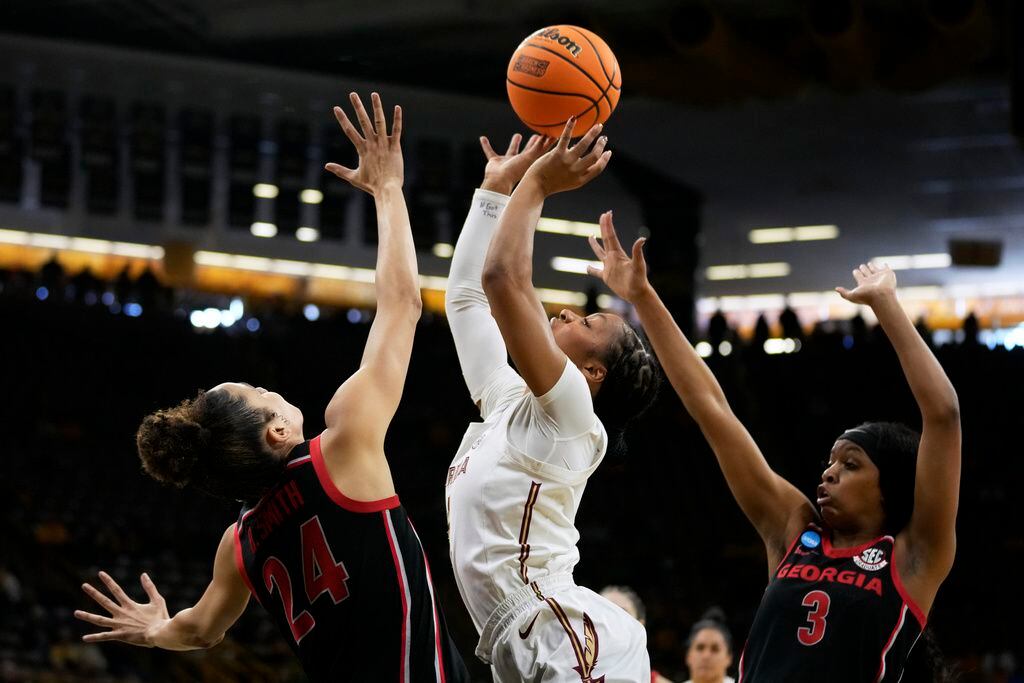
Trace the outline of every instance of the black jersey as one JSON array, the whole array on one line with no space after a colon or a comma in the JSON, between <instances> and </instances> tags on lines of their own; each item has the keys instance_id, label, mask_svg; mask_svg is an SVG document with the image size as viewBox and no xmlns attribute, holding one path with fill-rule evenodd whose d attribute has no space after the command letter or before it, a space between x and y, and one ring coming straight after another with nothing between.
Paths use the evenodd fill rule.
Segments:
<instances>
[{"instance_id":1,"label":"black jersey","mask_svg":"<svg viewBox=\"0 0 1024 683\"><path fill-rule=\"evenodd\" d=\"M468 672L449 635L435 597L427 559L414 528L396 496L372 502L355 501L344 496L331 481L320 450L320 436L293 449L281 479L254 507L243 506L235 531L235 560L251 592L268 612L298 656L310 680L340 682L453 683L469 680Z\"/></svg>"},{"instance_id":2,"label":"black jersey","mask_svg":"<svg viewBox=\"0 0 1024 683\"><path fill-rule=\"evenodd\" d=\"M906 594L895 565L893 536L885 536L855 548L834 549L827 534L812 524L793 542L766 589L749 634L739 666L740 683L791 683L826 681L833 683L875 683L899 681L908 655L925 627L925 616Z\"/></svg>"}]
</instances>

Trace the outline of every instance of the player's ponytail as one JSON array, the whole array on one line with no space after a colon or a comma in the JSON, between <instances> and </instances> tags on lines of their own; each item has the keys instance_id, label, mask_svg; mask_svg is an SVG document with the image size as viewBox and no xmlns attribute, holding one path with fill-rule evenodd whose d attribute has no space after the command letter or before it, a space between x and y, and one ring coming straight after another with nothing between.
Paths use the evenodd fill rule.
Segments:
<instances>
[{"instance_id":1,"label":"player's ponytail","mask_svg":"<svg viewBox=\"0 0 1024 683\"><path fill-rule=\"evenodd\" d=\"M626 451L625 434L628 427L653 404L660 386L660 374L655 357L647 348L637 331L624 322L624 331L618 340L609 345L602 359L606 368L606 374L594 399L594 410L607 431L609 440L607 452L613 457L623 455Z\"/></svg>"},{"instance_id":2,"label":"player's ponytail","mask_svg":"<svg viewBox=\"0 0 1024 683\"><path fill-rule=\"evenodd\" d=\"M172 408L157 411L147 416L139 427L136 437L137 447L143 470L156 480L177 488L194 487L211 495L231 500L254 501L263 495L275 482L283 466L283 462L274 458L263 438L263 431L272 416L268 411L252 407L242 398L223 391L208 393L200 391L196 398L186 400Z\"/></svg>"}]
</instances>

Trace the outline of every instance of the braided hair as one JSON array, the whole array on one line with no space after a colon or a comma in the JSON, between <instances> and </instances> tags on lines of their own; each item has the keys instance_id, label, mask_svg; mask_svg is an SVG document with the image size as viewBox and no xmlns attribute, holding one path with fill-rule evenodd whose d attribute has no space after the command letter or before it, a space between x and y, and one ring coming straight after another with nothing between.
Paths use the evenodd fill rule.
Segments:
<instances>
[{"instance_id":1,"label":"braided hair","mask_svg":"<svg viewBox=\"0 0 1024 683\"><path fill-rule=\"evenodd\" d=\"M628 427L653 404L661 383L660 374L655 356L650 352L637 331L628 323L623 320L623 334L606 348L602 360L606 368L606 374L594 399L594 411L607 430L609 442L607 452L614 457L624 455L626 451L625 434Z\"/></svg>"},{"instance_id":2,"label":"braided hair","mask_svg":"<svg viewBox=\"0 0 1024 683\"><path fill-rule=\"evenodd\" d=\"M263 438L263 430L274 416L270 410L253 407L243 398L224 391L206 392L200 391L196 398L185 400L172 408L156 411L145 418L137 431L136 442L143 470L154 479L177 488L193 487L216 497L247 502L258 500L275 482L283 469L284 461L276 458Z\"/></svg>"}]
</instances>

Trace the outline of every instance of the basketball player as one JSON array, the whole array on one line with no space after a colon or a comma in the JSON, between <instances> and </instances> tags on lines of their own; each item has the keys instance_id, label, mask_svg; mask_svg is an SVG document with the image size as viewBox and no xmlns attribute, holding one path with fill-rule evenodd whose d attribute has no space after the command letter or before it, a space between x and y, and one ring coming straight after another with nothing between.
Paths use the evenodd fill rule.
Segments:
<instances>
[{"instance_id":1,"label":"basketball player","mask_svg":"<svg viewBox=\"0 0 1024 683\"><path fill-rule=\"evenodd\" d=\"M698 621L692 625L687 640L686 663L691 677L684 683L735 683L734 679L728 676L727 672L733 661L732 636L725 622L725 616L721 609L714 607L705 612Z\"/></svg>"},{"instance_id":2,"label":"basketball player","mask_svg":"<svg viewBox=\"0 0 1024 683\"><path fill-rule=\"evenodd\" d=\"M314 681L368 681L445 682L469 680L467 671L450 638L436 602L427 560L413 525L399 503L383 448L385 434L400 401L421 304L414 247L403 192L402 111L396 106L390 135L379 96L372 94L373 124L355 92L350 97L363 134L359 134L340 107L333 109L339 123L360 154L355 171L332 163L326 169L374 197L378 219L377 309L359 369L341 385L325 410L326 430L308 442L303 436L303 413L278 394L240 382L223 383L175 407L148 415L138 431L137 443L144 470L156 479L180 487L189 486L243 504L238 520L225 531L216 552L212 582L196 605L169 617L165 602L147 573L140 578L149 603L133 602L107 573L98 574L114 600L87 583L83 588L110 616L76 611L76 617L107 630L83 636L86 642L117 640L140 646L185 650L215 646L244 610L252 594L269 613Z\"/></svg>"},{"instance_id":3,"label":"basketball player","mask_svg":"<svg viewBox=\"0 0 1024 683\"><path fill-rule=\"evenodd\" d=\"M642 239L634 243L631 256L622 249L608 213L601 217L602 243L590 242L604 269L590 268L621 297L633 303L672 384L713 449L732 492L766 544L770 580L752 626L739 666L739 679L755 682L829 681L833 682L898 681L910 651L921 634L938 589L953 565L960 470L960 430L958 400L951 383L897 301L895 273L887 267L864 265L853 271L856 289L836 288L844 299L871 307L896 352L923 418L922 435L892 423L866 423L840 434L833 446L818 489L817 506L772 470L740 421L733 415L717 381L674 322L647 279Z\"/></svg>"},{"instance_id":4,"label":"basketball player","mask_svg":"<svg viewBox=\"0 0 1024 683\"><path fill-rule=\"evenodd\" d=\"M532 242L545 197L582 186L600 174L610 159L598 126L591 129L575 146L568 146L574 125L570 120L555 147L545 154L543 139L533 138L520 155L517 135L504 155L495 154L485 139L481 140L488 160L483 185L477 191L454 254L446 299L447 311L463 374L484 421L471 424L453 461L446 482L450 548L457 584L480 635L476 655L491 665L495 681L637 682L650 680L644 627L602 597L574 584L572 571L579 558L574 520L587 479L597 469L606 451L610 432L618 433L653 400L657 378L652 358L632 328L617 316L600 314L584 318L566 309L549 322L531 281ZM509 353L519 373L508 365Z\"/></svg>"},{"instance_id":5,"label":"basketball player","mask_svg":"<svg viewBox=\"0 0 1024 683\"><path fill-rule=\"evenodd\" d=\"M610 585L605 587L600 591L600 595L626 611L630 616L638 620L640 624L646 627L646 608L638 594L631 587L622 585ZM652 668L650 683L673 683Z\"/></svg>"}]
</instances>

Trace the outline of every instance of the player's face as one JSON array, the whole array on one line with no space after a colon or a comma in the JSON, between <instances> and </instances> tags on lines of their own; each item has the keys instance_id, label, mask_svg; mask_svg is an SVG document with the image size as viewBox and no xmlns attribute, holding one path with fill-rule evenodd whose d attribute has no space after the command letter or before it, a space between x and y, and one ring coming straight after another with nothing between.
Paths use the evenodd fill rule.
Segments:
<instances>
[{"instance_id":1,"label":"player's face","mask_svg":"<svg viewBox=\"0 0 1024 683\"><path fill-rule=\"evenodd\" d=\"M248 404L255 408L267 410L274 414L300 435L302 431L303 415L299 409L286 401L281 395L267 390L261 387L256 387L244 382L227 382L216 386L210 391L224 390L245 399Z\"/></svg>"},{"instance_id":2,"label":"player's face","mask_svg":"<svg viewBox=\"0 0 1024 683\"><path fill-rule=\"evenodd\" d=\"M834 446L817 492L817 504L824 520L832 529L849 530L863 529L870 526L880 526L883 518L881 494L878 469L862 448L850 441L840 439Z\"/></svg>"},{"instance_id":3,"label":"player's face","mask_svg":"<svg viewBox=\"0 0 1024 683\"><path fill-rule=\"evenodd\" d=\"M607 313L597 313L584 317L568 309L563 309L558 316L551 318L551 327L556 343L575 365L580 366L596 358L603 358L605 349L625 332L625 324L621 317Z\"/></svg>"},{"instance_id":4,"label":"player's face","mask_svg":"<svg viewBox=\"0 0 1024 683\"><path fill-rule=\"evenodd\" d=\"M686 661L692 680L696 683L721 683L732 661L726 642L721 632L714 628L707 628L699 631L691 644L686 656Z\"/></svg>"}]
</instances>

